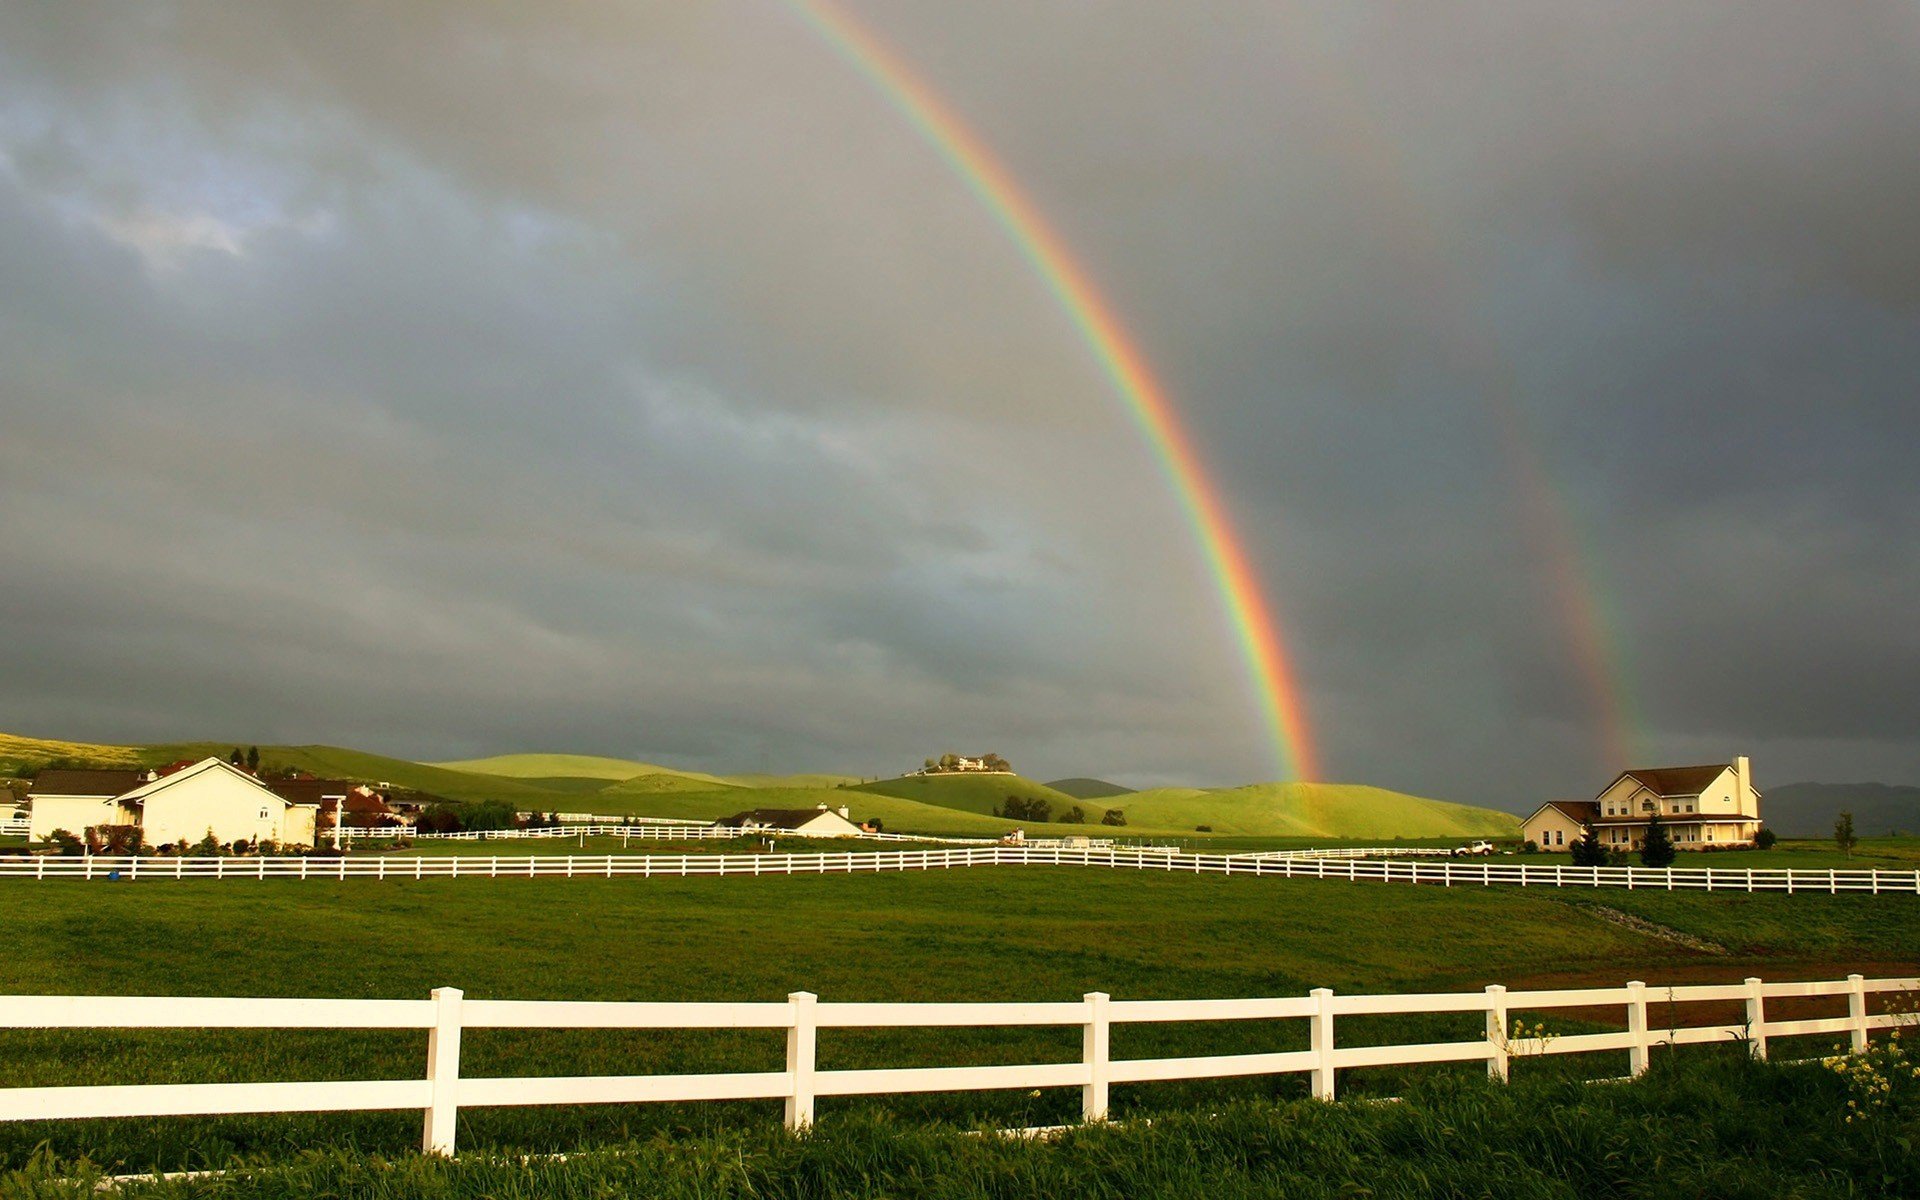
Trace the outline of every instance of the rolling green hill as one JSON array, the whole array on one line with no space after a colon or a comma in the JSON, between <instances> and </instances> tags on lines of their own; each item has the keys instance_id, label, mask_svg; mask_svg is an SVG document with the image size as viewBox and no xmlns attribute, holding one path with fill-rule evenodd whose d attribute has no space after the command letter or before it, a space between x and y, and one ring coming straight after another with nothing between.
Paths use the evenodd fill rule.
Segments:
<instances>
[{"instance_id":1,"label":"rolling green hill","mask_svg":"<svg viewBox=\"0 0 1920 1200\"><path fill-rule=\"evenodd\" d=\"M428 764L432 766L474 774L526 779L567 778L599 779L611 782L625 781L639 776L668 775L694 780L710 786L718 786L726 782L717 776L680 770L646 762L593 756L562 754L509 754L479 759Z\"/></svg>"},{"instance_id":2,"label":"rolling green hill","mask_svg":"<svg viewBox=\"0 0 1920 1200\"><path fill-rule=\"evenodd\" d=\"M1074 777L1047 782L1045 786L1081 800L1097 800L1132 794L1133 790L1101 779L1082 777Z\"/></svg>"},{"instance_id":3,"label":"rolling green hill","mask_svg":"<svg viewBox=\"0 0 1920 1200\"><path fill-rule=\"evenodd\" d=\"M1204 823L1220 834L1287 837L1388 838L1518 836L1518 819L1511 814L1417 797L1363 785L1296 783L1259 784L1223 790L1157 789L1121 798L1112 804L1126 814L1130 825L1191 830Z\"/></svg>"},{"instance_id":4,"label":"rolling green hill","mask_svg":"<svg viewBox=\"0 0 1920 1200\"><path fill-rule=\"evenodd\" d=\"M1097 821L1102 810L1096 806L1090 807L1071 796L1040 783L1013 774L948 773L931 775L911 775L856 786L845 790L887 795L935 806L988 815L1011 794L1026 799L1046 799L1057 813L1078 804L1088 811L1089 819Z\"/></svg>"},{"instance_id":5,"label":"rolling green hill","mask_svg":"<svg viewBox=\"0 0 1920 1200\"><path fill-rule=\"evenodd\" d=\"M784 775L750 773L721 776L723 782L744 788L834 788L844 785L855 785L861 783L861 777L848 775L808 773Z\"/></svg>"},{"instance_id":6,"label":"rolling green hill","mask_svg":"<svg viewBox=\"0 0 1920 1200\"><path fill-rule=\"evenodd\" d=\"M1006 832L1010 822L990 815L1009 795L1048 799L1057 815L1078 804L1087 813L1088 826L1022 824L1032 833L1111 833L1097 825L1106 807L1118 808L1128 817L1125 833L1139 835L1191 834L1202 824L1225 836L1352 839L1512 837L1518 822L1512 815L1359 785L1276 783L1225 789L1165 788L1090 797L1014 775L965 774L917 775L846 787L847 777L828 775L706 775L630 760L571 755L512 754L457 763L424 764L335 746L260 746L263 769L297 769L321 776L380 782L457 801L503 800L523 809L712 819L755 807L849 806L856 818L880 818L889 830L990 836ZM79 743L0 734L0 774L30 774L51 762L101 766L155 765L230 753L232 744L208 742L126 746ZM1072 779L1058 782L1081 789L1100 780Z\"/></svg>"},{"instance_id":7,"label":"rolling green hill","mask_svg":"<svg viewBox=\"0 0 1920 1200\"><path fill-rule=\"evenodd\" d=\"M852 788L733 788L716 790L657 793L622 793L612 790L601 793L598 811L607 815L633 815L711 820L754 808L811 809L823 803L833 809L845 805L855 822L879 818L888 832L911 832L994 838L1009 831L1015 823L985 815ZM1085 826L1035 825L1022 823L1029 832L1089 832Z\"/></svg>"}]
</instances>

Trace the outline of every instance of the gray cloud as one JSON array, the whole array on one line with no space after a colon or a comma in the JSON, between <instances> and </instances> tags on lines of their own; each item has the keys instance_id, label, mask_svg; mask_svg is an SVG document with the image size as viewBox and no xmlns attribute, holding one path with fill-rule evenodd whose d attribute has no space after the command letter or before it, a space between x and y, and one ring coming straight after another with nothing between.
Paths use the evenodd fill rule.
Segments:
<instances>
[{"instance_id":1,"label":"gray cloud","mask_svg":"<svg viewBox=\"0 0 1920 1200\"><path fill-rule=\"evenodd\" d=\"M1173 499L1066 319L978 204L872 89L779 5L615 5L562 12L419 4L389 10L181 4L136 10L18 7L0 14L0 562L0 727L73 736L332 740L420 756L542 745L724 767L893 769L943 746L993 746L1033 772L1230 783L1272 771L1231 636ZM1000 151L1088 264L1162 370L1284 616L1332 774L1502 805L1591 789L1613 764L1549 580L1569 559L1592 579L1646 758L1755 753L1766 778L1917 778L1914 509L1920 198L1920 27L1901 6L1356 7L895 5L861 10ZM1564 510L1572 544L1528 538L1542 502ZM1508 410L1526 431L1521 461L1504 450Z\"/></svg>"}]
</instances>

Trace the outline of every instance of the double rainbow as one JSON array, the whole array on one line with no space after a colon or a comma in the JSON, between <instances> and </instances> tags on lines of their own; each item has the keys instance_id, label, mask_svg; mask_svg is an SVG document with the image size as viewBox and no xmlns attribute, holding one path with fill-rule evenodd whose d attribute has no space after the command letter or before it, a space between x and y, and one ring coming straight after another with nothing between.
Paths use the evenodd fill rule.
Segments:
<instances>
[{"instance_id":1,"label":"double rainbow","mask_svg":"<svg viewBox=\"0 0 1920 1200\"><path fill-rule=\"evenodd\" d=\"M1281 776L1313 780L1319 773L1302 698L1277 617L1232 526L1219 490L1210 480L1165 391L1142 354L1069 249L983 141L880 40L830 0L789 0L789 5L886 98L944 160L1001 225L1071 319L1153 451L1177 497L1215 579L1218 593L1242 648L1264 722L1271 732Z\"/></svg>"}]
</instances>

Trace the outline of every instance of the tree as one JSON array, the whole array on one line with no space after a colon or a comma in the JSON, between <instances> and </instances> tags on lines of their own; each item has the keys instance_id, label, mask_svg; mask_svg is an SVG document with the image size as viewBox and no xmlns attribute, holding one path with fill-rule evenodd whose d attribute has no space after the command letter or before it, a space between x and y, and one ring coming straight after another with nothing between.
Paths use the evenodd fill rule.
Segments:
<instances>
[{"instance_id":1,"label":"tree","mask_svg":"<svg viewBox=\"0 0 1920 1200\"><path fill-rule=\"evenodd\" d=\"M1592 823L1584 823L1582 836L1575 841L1571 848L1571 861L1575 866L1596 867L1605 865L1607 860L1607 850L1602 844Z\"/></svg>"},{"instance_id":2,"label":"tree","mask_svg":"<svg viewBox=\"0 0 1920 1200\"><path fill-rule=\"evenodd\" d=\"M257 746L250 746L246 755L246 764L248 771L257 773L260 760L260 753Z\"/></svg>"},{"instance_id":3,"label":"tree","mask_svg":"<svg viewBox=\"0 0 1920 1200\"><path fill-rule=\"evenodd\" d=\"M449 833L462 831L462 822L458 810L446 803L431 803L423 810L416 823L416 828L422 833Z\"/></svg>"},{"instance_id":4,"label":"tree","mask_svg":"<svg viewBox=\"0 0 1920 1200\"><path fill-rule=\"evenodd\" d=\"M938 766L937 761L931 757L924 758L924 770L931 772L935 770Z\"/></svg>"},{"instance_id":5,"label":"tree","mask_svg":"<svg viewBox=\"0 0 1920 1200\"><path fill-rule=\"evenodd\" d=\"M1834 839L1837 847L1850 859L1852 851L1857 844L1853 815L1850 811L1840 811L1834 826Z\"/></svg>"},{"instance_id":6,"label":"tree","mask_svg":"<svg viewBox=\"0 0 1920 1200\"><path fill-rule=\"evenodd\" d=\"M236 745L231 752L228 761L230 765L237 767L243 766L244 761L244 757L241 750Z\"/></svg>"},{"instance_id":7,"label":"tree","mask_svg":"<svg viewBox=\"0 0 1920 1200\"><path fill-rule=\"evenodd\" d=\"M1061 823L1074 824L1083 824L1086 820L1085 812L1080 805L1073 805L1060 818Z\"/></svg>"},{"instance_id":8,"label":"tree","mask_svg":"<svg viewBox=\"0 0 1920 1200\"><path fill-rule=\"evenodd\" d=\"M1670 837L1657 812L1650 817L1640 852L1642 862L1645 866L1659 868L1671 866L1675 859L1676 852Z\"/></svg>"},{"instance_id":9,"label":"tree","mask_svg":"<svg viewBox=\"0 0 1920 1200\"><path fill-rule=\"evenodd\" d=\"M1116 808L1111 808L1106 810L1101 820L1101 825L1118 827L1127 825L1127 820L1123 810Z\"/></svg>"}]
</instances>

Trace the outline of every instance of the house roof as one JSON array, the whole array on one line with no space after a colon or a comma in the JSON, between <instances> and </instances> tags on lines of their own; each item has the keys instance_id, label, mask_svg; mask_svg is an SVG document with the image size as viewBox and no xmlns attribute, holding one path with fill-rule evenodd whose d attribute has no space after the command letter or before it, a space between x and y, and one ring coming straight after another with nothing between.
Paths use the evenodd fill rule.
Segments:
<instances>
[{"instance_id":1,"label":"house roof","mask_svg":"<svg viewBox=\"0 0 1920 1200\"><path fill-rule=\"evenodd\" d=\"M296 779L271 779L261 781L268 789L289 802L307 804L320 804L324 801L345 797L349 811L385 810L378 797L358 792L364 786L350 780Z\"/></svg>"},{"instance_id":2,"label":"house roof","mask_svg":"<svg viewBox=\"0 0 1920 1200\"><path fill-rule=\"evenodd\" d=\"M829 816L844 820L837 811L819 808L807 809L763 809L747 810L724 819L717 824L732 826L754 825L773 828L797 829L822 816Z\"/></svg>"},{"instance_id":3,"label":"house roof","mask_svg":"<svg viewBox=\"0 0 1920 1200\"><path fill-rule=\"evenodd\" d=\"M192 778L198 777L209 771L225 771L268 794L272 795L258 779L242 769L234 767L218 757L209 757L187 768L143 784L118 797L120 803L136 803L163 789Z\"/></svg>"},{"instance_id":4,"label":"house roof","mask_svg":"<svg viewBox=\"0 0 1920 1200\"><path fill-rule=\"evenodd\" d=\"M114 797L132 790L144 782L146 771L138 769L116 769L100 770L78 769L50 769L41 771L30 789L30 795L93 796Z\"/></svg>"},{"instance_id":5,"label":"house roof","mask_svg":"<svg viewBox=\"0 0 1920 1200\"><path fill-rule=\"evenodd\" d=\"M1730 769L1730 763L1690 766L1634 769L1627 771L1607 785L1610 789L1622 778L1631 778L1649 790L1663 797L1698 795L1724 772Z\"/></svg>"},{"instance_id":6,"label":"house roof","mask_svg":"<svg viewBox=\"0 0 1920 1200\"><path fill-rule=\"evenodd\" d=\"M1557 809L1561 814L1578 824L1584 824L1594 821L1598 814L1599 806L1596 801L1549 800L1541 805L1525 819L1530 820L1548 808Z\"/></svg>"}]
</instances>

